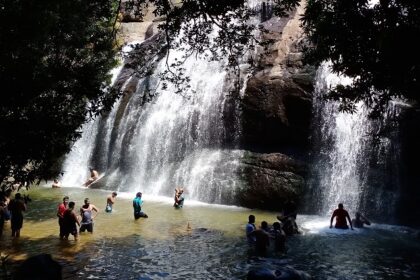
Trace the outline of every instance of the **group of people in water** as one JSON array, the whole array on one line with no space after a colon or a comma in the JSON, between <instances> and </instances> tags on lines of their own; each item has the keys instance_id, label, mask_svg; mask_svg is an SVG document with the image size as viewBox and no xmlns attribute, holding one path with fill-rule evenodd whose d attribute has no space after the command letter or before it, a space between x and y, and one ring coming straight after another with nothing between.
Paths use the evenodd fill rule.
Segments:
<instances>
[{"instance_id":1,"label":"group of people in water","mask_svg":"<svg viewBox=\"0 0 420 280\"><path fill-rule=\"evenodd\" d=\"M245 228L246 237L249 245L253 246L258 254L265 255L270 247L270 243L274 243L274 252L285 253L286 251L286 242L287 236L291 236L295 234L299 234L300 232L296 222L297 212L287 213L283 213L277 216L277 221L273 223L271 228L266 221L262 221L260 226L258 229L255 225L255 215L249 215L247 224ZM337 209L333 211L330 221L330 228L332 228L334 219L336 219L335 228L340 229L349 229L347 222L348 219L352 231L354 227L361 228L365 225L371 225L370 221L357 211L355 217L352 221L348 212L344 208L343 204L339 203Z\"/></svg>"},{"instance_id":2,"label":"group of people in water","mask_svg":"<svg viewBox=\"0 0 420 280\"><path fill-rule=\"evenodd\" d=\"M249 215L247 224L245 228L246 237L249 245L254 246L258 254L265 255L270 247L270 243L274 242L274 252L285 253L286 251L286 247L285 245L287 236L291 236L300 233L298 227L296 223L296 217L297 213L295 212L287 214L283 213L277 216L277 221L273 223L271 228L266 221L262 221L260 226L257 230L255 223L255 215Z\"/></svg>"}]
</instances>

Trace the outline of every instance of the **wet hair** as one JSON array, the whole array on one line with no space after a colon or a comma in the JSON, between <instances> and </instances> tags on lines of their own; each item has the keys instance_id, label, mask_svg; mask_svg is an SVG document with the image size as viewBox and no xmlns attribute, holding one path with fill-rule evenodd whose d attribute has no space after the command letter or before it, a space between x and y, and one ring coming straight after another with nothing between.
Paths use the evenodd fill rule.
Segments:
<instances>
[{"instance_id":1,"label":"wet hair","mask_svg":"<svg viewBox=\"0 0 420 280\"><path fill-rule=\"evenodd\" d=\"M137 192L136 197L141 197L142 195L142 193L141 192Z\"/></svg>"},{"instance_id":2,"label":"wet hair","mask_svg":"<svg viewBox=\"0 0 420 280\"><path fill-rule=\"evenodd\" d=\"M68 206L69 208L73 208L75 206L75 202L71 201L71 203L70 201Z\"/></svg>"},{"instance_id":3,"label":"wet hair","mask_svg":"<svg viewBox=\"0 0 420 280\"><path fill-rule=\"evenodd\" d=\"M339 203L338 206L341 210L343 208L343 204L341 203Z\"/></svg>"},{"instance_id":4,"label":"wet hair","mask_svg":"<svg viewBox=\"0 0 420 280\"><path fill-rule=\"evenodd\" d=\"M255 216L253 215L249 215L248 221L250 222L248 223L254 223L255 221Z\"/></svg>"},{"instance_id":5,"label":"wet hair","mask_svg":"<svg viewBox=\"0 0 420 280\"><path fill-rule=\"evenodd\" d=\"M64 197L63 198L63 202L65 200L69 200L69 198L70 197L66 196Z\"/></svg>"},{"instance_id":6,"label":"wet hair","mask_svg":"<svg viewBox=\"0 0 420 280\"><path fill-rule=\"evenodd\" d=\"M113 195L117 196L117 192L113 191L115 192L112 192L112 196Z\"/></svg>"},{"instance_id":7,"label":"wet hair","mask_svg":"<svg viewBox=\"0 0 420 280\"><path fill-rule=\"evenodd\" d=\"M90 202L89 198L85 198L84 201L86 203L90 203Z\"/></svg>"}]
</instances>

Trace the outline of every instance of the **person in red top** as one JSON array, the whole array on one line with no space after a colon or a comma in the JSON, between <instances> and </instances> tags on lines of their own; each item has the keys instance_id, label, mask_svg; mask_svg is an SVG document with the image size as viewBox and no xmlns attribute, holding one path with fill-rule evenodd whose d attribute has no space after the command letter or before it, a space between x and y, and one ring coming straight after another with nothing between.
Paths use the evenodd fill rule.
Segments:
<instances>
[{"instance_id":1,"label":"person in red top","mask_svg":"<svg viewBox=\"0 0 420 280\"><path fill-rule=\"evenodd\" d=\"M64 212L67 210L69 202L69 198L70 197L66 196L63 198L63 202L58 205L57 214L60 230L60 239L63 239L64 237L65 232L64 231Z\"/></svg>"},{"instance_id":2,"label":"person in red top","mask_svg":"<svg viewBox=\"0 0 420 280\"><path fill-rule=\"evenodd\" d=\"M332 224L334 219L334 217L336 217L336 221L335 228L340 229L347 229L349 228L347 224L346 219L348 220L351 228L353 230L352 222L348 213L345 209L344 211L343 204L341 203L338 204L338 209L334 210L334 211L331 217L330 224L330 228L332 228Z\"/></svg>"}]
</instances>

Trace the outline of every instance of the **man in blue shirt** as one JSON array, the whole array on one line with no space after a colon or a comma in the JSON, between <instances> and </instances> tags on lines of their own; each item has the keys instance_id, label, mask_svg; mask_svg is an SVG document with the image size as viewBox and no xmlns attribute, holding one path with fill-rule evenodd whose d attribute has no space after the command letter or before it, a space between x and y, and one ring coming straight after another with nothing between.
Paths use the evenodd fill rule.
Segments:
<instances>
[{"instance_id":1,"label":"man in blue shirt","mask_svg":"<svg viewBox=\"0 0 420 280\"><path fill-rule=\"evenodd\" d=\"M136 220L140 218L141 217L148 218L147 213L146 215L143 211L142 213L142 206L143 202L141 198L142 198L142 193L140 192L138 192L133 200L134 216Z\"/></svg>"}]
</instances>

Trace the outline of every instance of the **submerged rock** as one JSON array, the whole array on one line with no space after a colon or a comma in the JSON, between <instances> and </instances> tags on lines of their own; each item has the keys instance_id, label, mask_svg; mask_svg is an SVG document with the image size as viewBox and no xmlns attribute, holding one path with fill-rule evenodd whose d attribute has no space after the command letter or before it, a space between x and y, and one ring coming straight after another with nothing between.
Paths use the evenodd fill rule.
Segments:
<instances>
[{"instance_id":1,"label":"submerged rock","mask_svg":"<svg viewBox=\"0 0 420 280\"><path fill-rule=\"evenodd\" d=\"M271 270L266 268L256 269L249 271L247 275L247 279L250 280L305 280L312 279L312 277L308 274L304 272L300 271L288 266L286 266L278 270Z\"/></svg>"}]
</instances>

